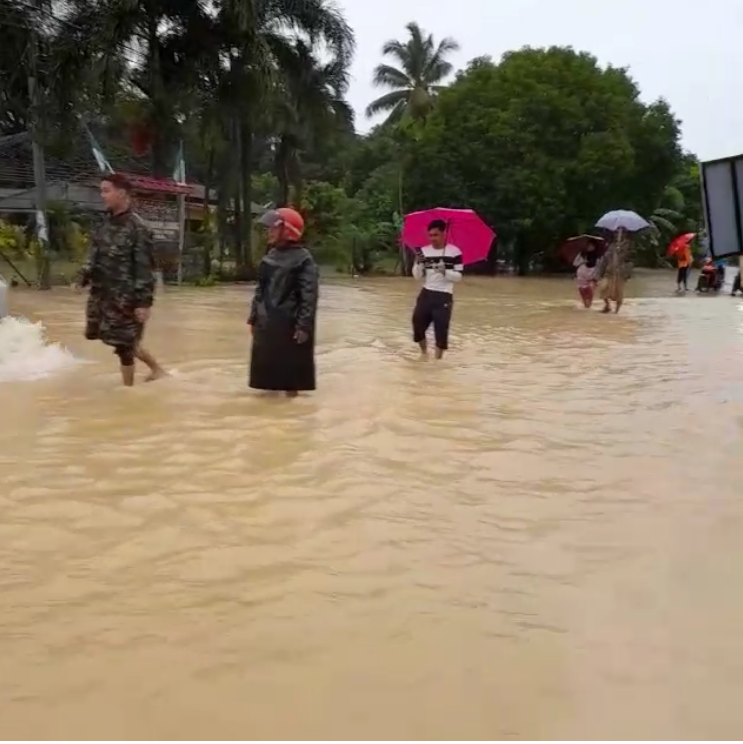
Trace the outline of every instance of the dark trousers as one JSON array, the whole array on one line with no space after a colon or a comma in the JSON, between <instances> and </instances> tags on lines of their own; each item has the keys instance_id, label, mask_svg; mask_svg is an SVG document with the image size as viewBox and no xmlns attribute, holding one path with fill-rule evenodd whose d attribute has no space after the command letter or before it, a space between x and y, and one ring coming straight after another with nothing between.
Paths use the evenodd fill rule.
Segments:
<instances>
[{"instance_id":1,"label":"dark trousers","mask_svg":"<svg viewBox=\"0 0 743 744\"><path fill-rule=\"evenodd\" d=\"M436 347L442 350L448 349L448 338L453 306L453 297L450 293L434 291L423 288L417 299L412 318L413 338L415 342L419 343L425 339L426 333L431 324L433 323Z\"/></svg>"}]
</instances>

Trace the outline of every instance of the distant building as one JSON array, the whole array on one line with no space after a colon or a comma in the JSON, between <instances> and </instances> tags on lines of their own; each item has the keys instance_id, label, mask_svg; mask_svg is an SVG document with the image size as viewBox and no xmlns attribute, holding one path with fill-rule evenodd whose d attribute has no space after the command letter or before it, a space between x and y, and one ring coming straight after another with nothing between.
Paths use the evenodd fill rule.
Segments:
<instances>
[{"instance_id":1,"label":"distant building","mask_svg":"<svg viewBox=\"0 0 743 744\"><path fill-rule=\"evenodd\" d=\"M152 229L159 258L163 260L177 252L179 223L178 225L177 194L186 194L186 234L199 231L204 219L204 186L194 183L183 185L168 179L155 179L146 174L148 166L143 160L109 147L105 152L113 169L127 176L133 187L133 196L137 211ZM99 195L101 173L86 135L81 131L62 157L48 151L45 155L47 204L64 204L72 213L103 214L104 207ZM31 141L29 133L22 133L0 137L0 214L20 222L35 215L35 190ZM212 204L216 201L215 194L210 194Z\"/></svg>"},{"instance_id":2,"label":"distant building","mask_svg":"<svg viewBox=\"0 0 743 744\"><path fill-rule=\"evenodd\" d=\"M107 137L104 129L96 129L93 133L106 158L114 171L126 175L133 186L133 197L136 210L147 223L154 234L158 264L170 278L177 264L179 236L177 197L181 193L186 195L186 226L184 275L200 275L206 258L199 247L206 209L216 209L217 195L212 189L206 201L204 185L197 183L179 184L171 179L152 178L150 157L135 155L131 146L119 139ZM87 133L81 129L67 138L63 154L50 145L45 154L47 205L64 205L71 213L92 216L101 215L105 209L98 193L102 174ZM35 189L31 140L27 132L0 137L0 216L20 224L31 225L35 214ZM265 208L251 203L251 214L261 214ZM222 236L225 246L231 242L228 236Z\"/></svg>"}]
</instances>

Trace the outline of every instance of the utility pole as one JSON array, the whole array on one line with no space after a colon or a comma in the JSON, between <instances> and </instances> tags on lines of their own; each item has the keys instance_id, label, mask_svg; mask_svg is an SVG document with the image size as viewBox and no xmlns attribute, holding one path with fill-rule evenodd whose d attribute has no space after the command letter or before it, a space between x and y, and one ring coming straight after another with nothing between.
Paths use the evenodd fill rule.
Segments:
<instances>
[{"instance_id":1,"label":"utility pole","mask_svg":"<svg viewBox=\"0 0 743 744\"><path fill-rule=\"evenodd\" d=\"M38 289L50 289L49 240L46 200L46 180L43 144L43 131L42 121L43 101L38 80L38 55L39 45L38 26L34 23L29 30L28 57L28 91L30 104L29 113L29 131L32 143L36 215L36 237L38 244L36 259Z\"/></svg>"}]
</instances>

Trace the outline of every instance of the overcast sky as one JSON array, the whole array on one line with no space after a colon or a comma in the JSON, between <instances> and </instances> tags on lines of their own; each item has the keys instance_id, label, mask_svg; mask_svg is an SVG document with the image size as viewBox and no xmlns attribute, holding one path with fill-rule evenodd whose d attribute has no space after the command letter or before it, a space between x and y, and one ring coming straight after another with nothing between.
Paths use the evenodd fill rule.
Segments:
<instances>
[{"instance_id":1,"label":"overcast sky","mask_svg":"<svg viewBox=\"0 0 743 744\"><path fill-rule=\"evenodd\" d=\"M665 97L682 124L684 146L704 160L743 153L743 0L547 0L338 0L356 34L357 48L350 99L357 113L357 128L365 132L372 124L363 112L368 102L381 93L370 84L374 67L381 59L381 45L389 38L404 38L404 25L413 19L437 39L447 35L455 38L463 49L451 59L458 68L476 56L490 55L497 60L503 52L526 46L568 45L595 54L600 62L629 67L646 101Z\"/></svg>"}]
</instances>

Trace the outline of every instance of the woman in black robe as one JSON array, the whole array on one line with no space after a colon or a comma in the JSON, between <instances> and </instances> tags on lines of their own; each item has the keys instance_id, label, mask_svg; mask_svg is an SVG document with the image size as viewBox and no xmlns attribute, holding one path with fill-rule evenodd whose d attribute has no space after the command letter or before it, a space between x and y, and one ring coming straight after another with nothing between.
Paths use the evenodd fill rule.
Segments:
<instances>
[{"instance_id":1,"label":"woman in black robe","mask_svg":"<svg viewBox=\"0 0 743 744\"><path fill-rule=\"evenodd\" d=\"M258 280L248 321L253 337L248 384L253 389L284 392L291 398L300 391L316 390L314 347L315 343L315 323L318 298L318 274L316 265L308 249L300 242L304 228L303 218L294 210L289 208L268 211L259 221L268 228L269 249L258 267Z\"/></svg>"}]
</instances>

